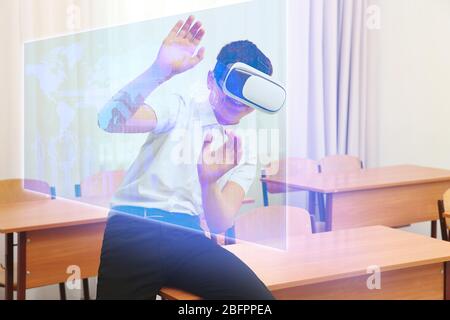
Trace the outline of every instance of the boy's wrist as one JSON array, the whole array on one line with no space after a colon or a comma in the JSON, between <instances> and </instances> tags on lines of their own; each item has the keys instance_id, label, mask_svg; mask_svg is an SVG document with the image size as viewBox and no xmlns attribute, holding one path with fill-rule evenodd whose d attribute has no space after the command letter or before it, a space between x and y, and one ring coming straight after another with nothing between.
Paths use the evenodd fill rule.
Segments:
<instances>
[{"instance_id":1,"label":"boy's wrist","mask_svg":"<svg viewBox=\"0 0 450 320\"><path fill-rule=\"evenodd\" d=\"M218 191L218 185L216 181L212 182L204 182L200 181L202 192L202 194L209 194L214 193Z\"/></svg>"},{"instance_id":2,"label":"boy's wrist","mask_svg":"<svg viewBox=\"0 0 450 320\"><path fill-rule=\"evenodd\" d=\"M152 66L148 69L147 73L149 77L158 83L158 85L159 85L171 79L172 77L170 67L164 66L155 61Z\"/></svg>"}]
</instances>

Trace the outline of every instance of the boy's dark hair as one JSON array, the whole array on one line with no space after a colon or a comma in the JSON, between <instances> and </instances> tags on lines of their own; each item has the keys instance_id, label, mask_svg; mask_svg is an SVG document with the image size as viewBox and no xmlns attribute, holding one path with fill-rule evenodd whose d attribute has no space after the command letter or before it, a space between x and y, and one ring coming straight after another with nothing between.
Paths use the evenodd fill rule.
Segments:
<instances>
[{"instance_id":1,"label":"boy's dark hair","mask_svg":"<svg viewBox=\"0 0 450 320\"><path fill-rule=\"evenodd\" d=\"M271 76L273 73L273 67L269 58L253 43L247 40L237 41L228 44L222 48L217 58L217 63L214 70L214 76L217 81L221 80L224 75L226 68L229 64L233 64L239 62L247 64L260 71Z\"/></svg>"}]
</instances>

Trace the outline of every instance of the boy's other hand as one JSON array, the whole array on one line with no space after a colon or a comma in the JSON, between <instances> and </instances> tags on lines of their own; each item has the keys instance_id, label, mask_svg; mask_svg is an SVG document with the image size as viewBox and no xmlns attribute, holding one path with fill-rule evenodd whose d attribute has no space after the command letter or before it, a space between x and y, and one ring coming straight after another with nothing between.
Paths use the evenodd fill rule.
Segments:
<instances>
[{"instance_id":1,"label":"boy's other hand","mask_svg":"<svg viewBox=\"0 0 450 320\"><path fill-rule=\"evenodd\" d=\"M202 152L198 165L199 180L203 188L216 182L229 171L234 168L240 163L242 156L242 143L241 138L237 136L232 132L225 132L229 140L221 146L218 150L212 150L213 135L208 134L205 139Z\"/></svg>"},{"instance_id":2,"label":"boy's other hand","mask_svg":"<svg viewBox=\"0 0 450 320\"><path fill-rule=\"evenodd\" d=\"M163 42L156 60L155 65L159 68L166 78L170 78L193 68L203 60L205 52L204 46L199 49L197 49L205 34L205 30L202 28L202 24L199 20L194 23L195 19L192 15L184 22L181 20L174 26L167 37Z\"/></svg>"}]
</instances>

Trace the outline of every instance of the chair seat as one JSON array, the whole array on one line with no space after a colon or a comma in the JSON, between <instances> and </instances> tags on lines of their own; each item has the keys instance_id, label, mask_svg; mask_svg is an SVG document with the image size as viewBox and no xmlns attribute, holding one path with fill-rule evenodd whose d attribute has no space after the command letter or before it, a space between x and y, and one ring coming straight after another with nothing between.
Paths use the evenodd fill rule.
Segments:
<instances>
[{"instance_id":1,"label":"chair seat","mask_svg":"<svg viewBox=\"0 0 450 320\"><path fill-rule=\"evenodd\" d=\"M4 288L6 283L6 270L2 267L0 265L0 287ZM14 274L14 283L13 287L15 291L17 288L17 276L18 275ZM16 270L16 266L14 266L14 270Z\"/></svg>"},{"instance_id":2,"label":"chair seat","mask_svg":"<svg viewBox=\"0 0 450 320\"><path fill-rule=\"evenodd\" d=\"M163 299L168 300L189 301L196 301L201 300L203 299L195 295L185 292L181 290L170 288L164 288L162 289L161 289L159 294Z\"/></svg>"}]
</instances>

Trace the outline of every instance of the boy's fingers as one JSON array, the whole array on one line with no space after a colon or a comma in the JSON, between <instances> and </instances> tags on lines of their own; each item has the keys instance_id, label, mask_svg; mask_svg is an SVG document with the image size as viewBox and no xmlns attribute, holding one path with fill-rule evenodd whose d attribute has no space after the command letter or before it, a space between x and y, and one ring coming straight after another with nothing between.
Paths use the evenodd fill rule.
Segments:
<instances>
[{"instance_id":1,"label":"boy's fingers","mask_svg":"<svg viewBox=\"0 0 450 320\"><path fill-rule=\"evenodd\" d=\"M236 145L236 141L239 141L239 145L240 143L240 137L235 134L234 132L227 130L226 129L225 133L228 139L227 144L228 147L235 147Z\"/></svg>"},{"instance_id":2,"label":"boy's fingers","mask_svg":"<svg viewBox=\"0 0 450 320\"><path fill-rule=\"evenodd\" d=\"M204 59L205 50L206 49L202 47L197 53L195 56L191 57L189 61L190 61L190 65L191 67L195 67L198 64Z\"/></svg>"},{"instance_id":3,"label":"boy's fingers","mask_svg":"<svg viewBox=\"0 0 450 320\"><path fill-rule=\"evenodd\" d=\"M192 41L195 37L200 29L202 25L203 24L199 21L197 21L192 27L189 31L186 37L189 41Z\"/></svg>"},{"instance_id":4,"label":"boy's fingers","mask_svg":"<svg viewBox=\"0 0 450 320\"><path fill-rule=\"evenodd\" d=\"M168 37L175 37L178 33L180 30L180 29L183 25L183 21L181 20L180 19L172 29L169 34Z\"/></svg>"},{"instance_id":5,"label":"boy's fingers","mask_svg":"<svg viewBox=\"0 0 450 320\"><path fill-rule=\"evenodd\" d=\"M185 38L188 33L195 18L195 17L191 15L187 20L183 26L181 30L178 35L179 37L184 38Z\"/></svg>"},{"instance_id":6,"label":"boy's fingers","mask_svg":"<svg viewBox=\"0 0 450 320\"><path fill-rule=\"evenodd\" d=\"M200 158L199 163L205 164L209 164L211 163L212 153L210 149L212 141L213 141L213 136L211 133L207 133L204 139L204 141L202 151L200 154Z\"/></svg>"},{"instance_id":7,"label":"boy's fingers","mask_svg":"<svg viewBox=\"0 0 450 320\"><path fill-rule=\"evenodd\" d=\"M195 46L198 46L202 40L206 32L204 29L200 29L196 34L194 38L193 37L193 42Z\"/></svg>"},{"instance_id":8,"label":"boy's fingers","mask_svg":"<svg viewBox=\"0 0 450 320\"><path fill-rule=\"evenodd\" d=\"M205 54L205 50L207 50L203 47L199 49L197 53L197 57L200 61L203 60Z\"/></svg>"},{"instance_id":9,"label":"boy's fingers","mask_svg":"<svg viewBox=\"0 0 450 320\"><path fill-rule=\"evenodd\" d=\"M232 131L225 131L226 136L227 134L228 140L225 146L226 150L226 155L228 165L229 164L237 165L240 161L242 156L242 141L240 137L235 135Z\"/></svg>"},{"instance_id":10,"label":"boy's fingers","mask_svg":"<svg viewBox=\"0 0 450 320\"><path fill-rule=\"evenodd\" d=\"M213 139L213 135L211 133L207 133L204 139L204 147L205 147L210 144L212 143Z\"/></svg>"},{"instance_id":11,"label":"boy's fingers","mask_svg":"<svg viewBox=\"0 0 450 320\"><path fill-rule=\"evenodd\" d=\"M237 165L241 162L243 150L242 149L242 141L240 137L236 137L235 142L234 148L235 152L234 164Z\"/></svg>"},{"instance_id":12,"label":"boy's fingers","mask_svg":"<svg viewBox=\"0 0 450 320\"><path fill-rule=\"evenodd\" d=\"M239 165L242 159L243 154L242 143L240 139L239 138L238 142L236 150L237 150L235 160L235 164L238 165Z\"/></svg>"}]
</instances>

